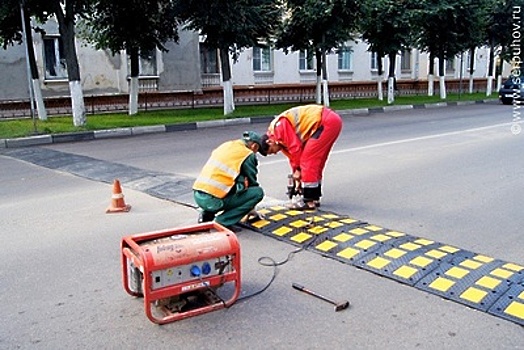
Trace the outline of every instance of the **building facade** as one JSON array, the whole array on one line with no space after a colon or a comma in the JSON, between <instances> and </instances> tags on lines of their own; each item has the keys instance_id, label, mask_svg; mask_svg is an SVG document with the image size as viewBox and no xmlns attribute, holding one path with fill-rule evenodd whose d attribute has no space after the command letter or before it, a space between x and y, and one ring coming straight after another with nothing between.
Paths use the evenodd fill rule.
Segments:
<instances>
[{"instance_id":1,"label":"building facade","mask_svg":"<svg viewBox=\"0 0 524 350\"><path fill-rule=\"evenodd\" d=\"M168 52L154 51L140 61L140 91L198 91L207 87L220 85L219 61L216 50L209 48L197 33L181 30L179 43L167 43ZM250 86L261 85L314 83L316 81L315 58L311 52L302 51L285 54L282 50L275 50L267 46L261 45L256 47L244 49L236 62L232 62L232 85ZM96 49L91 45L77 38L77 52L84 95L111 94L121 94L129 92L129 61L125 51L114 55L107 51ZM45 27L45 35L33 32L33 42L40 79L43 97L67 96L69 92L66 65L56 23L49 21ZM360 40L349 42L338 50L327 55L328 80L345 82L350 81L376 81L378 77L376 54L369 53L367 44ZM25 45L17 45L0 51L0 100L23 100L29 97ZM428 55L415 49L398 53L395 70L397 79L426 80L428 73ZM446 62L446 78L466 78L470 76L467 67L470 55L466 53ZM474 78L488 77L488 63L489 49L480 47L475 54ZM383 58L383 67L386 73L389 68L388 58ZM503 75L509 75L509 65L506 65Z\"/></svg>"}]
</instances>

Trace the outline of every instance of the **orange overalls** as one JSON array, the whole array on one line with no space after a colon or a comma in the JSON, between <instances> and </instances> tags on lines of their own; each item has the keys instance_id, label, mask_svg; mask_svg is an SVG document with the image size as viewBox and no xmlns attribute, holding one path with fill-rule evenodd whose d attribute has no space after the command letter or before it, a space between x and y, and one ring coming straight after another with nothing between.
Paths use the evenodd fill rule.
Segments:
<instances>
[{"instance_id":1,"label":"orange overalls","mask_svg":"<svg viewBox=\"0 0 524 350\"><path fill-rule=\"evenodd\" d=\"M340 116L329 108L319 105L307 105L292 108L283 112L272 121L268 130L269 137L283 146L282 152L288 157L292 171L300 170L304 200L318 200L321 195L321 184L323 176L323 171L329 154L342 129L342 120Z\"/></svg>"}]
</instances>

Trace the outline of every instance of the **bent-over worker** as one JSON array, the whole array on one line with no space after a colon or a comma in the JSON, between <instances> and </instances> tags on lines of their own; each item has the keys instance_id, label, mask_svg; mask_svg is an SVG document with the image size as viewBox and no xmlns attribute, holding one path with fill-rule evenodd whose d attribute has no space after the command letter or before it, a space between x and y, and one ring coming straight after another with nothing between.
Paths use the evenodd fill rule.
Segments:
<instances>
[{"instance_id":1,"label":"bent-over worker","mask_svg":"<svg viewBox=\"0 0 524 350\"><path fill-rule=\"evenodd\" d=\"M215 149L201 171L193 186L195 203L201 208L198 222L214 221L234 231L239 230L234 226L246 215L251 212L264 197L264 193L257 180L258 170L258 161L256 154L262 144L260 135L253 131L246 131L241 139L234 140L225 142Z\"/></svg>"},{"instance_id":2,"label":"bent-over worker","mask_svg":"<svg viewBox=\"0 0 524 350\"><path fill-rule=\"evenodd\" d=\"M264 155L277 153L281 151L288 158L294 180L301 185L304 203L296 203L294 209L313 209L320 205L321 189L324 168L329 154L342 129L342 118L332 110L321 105L311 104L292 108L280 113L270 124L266 134L262 136L263 147L260 153Z\"/></svg>"}]
</instances>

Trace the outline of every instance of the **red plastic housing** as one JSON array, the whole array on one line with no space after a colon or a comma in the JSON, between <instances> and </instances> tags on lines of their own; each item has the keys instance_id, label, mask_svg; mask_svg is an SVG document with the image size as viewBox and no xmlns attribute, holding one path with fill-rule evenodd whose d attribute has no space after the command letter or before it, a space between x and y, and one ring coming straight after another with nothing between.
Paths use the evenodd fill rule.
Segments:
<instances>
[{"instance_id":1,"label":"red plastic housing","mask_svg":"<svg viewBox=\"0 0 524 350\"><path fill-rule=\"evenodd\" d=\"M187 227L163 230L127 236L123 238L121 242L123 285L128 294L138 297L143 297L146 315L154 323L163 324L231 306L240 295L241 270L240 265L240 246L235 234L219 224L212 222ZM226 291L226 298L218 293L223 286Z\"/></svg>"}]
</instances>

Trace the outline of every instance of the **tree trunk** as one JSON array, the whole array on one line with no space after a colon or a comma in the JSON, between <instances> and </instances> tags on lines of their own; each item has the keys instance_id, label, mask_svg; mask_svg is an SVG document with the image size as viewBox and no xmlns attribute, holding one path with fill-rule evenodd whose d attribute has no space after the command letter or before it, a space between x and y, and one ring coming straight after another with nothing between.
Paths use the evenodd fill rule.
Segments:
<instances>
[{"instance_id":1,"label":"tree trunk","mask_svg":"<svg viewBox=\"0 0 524 350\"><path fill-rule=\"evenodd\" d=\"M26 43L26 50L27 58L29 66L31 85L29 88L32 89L34 99L36 103L37 110L39 119L43 121L47 121L47 111L46 111L42 95L38 71L36 63L35 54L33 45L31 24L30 23L30 18L28 14L25 10L25 2L21 2L21 13L22 23L24 27L25 38L24 39ZM31 100L31 105L33 102Z\"/></svg>"},{"instance_id":2,"label":"tree trunk","mask_svg":"<svg viewBox=\"0 0 524 350\"><path fill-rule=\"evenodd\" d=\"M130 75L129 98L129 107L128 115L136 115L138 112L138 102L139 76L140 72L139 63L139 52L138 48L130 48L128 52L130 56Z\"/></svg>"},{"instance_id":3,"label":"tree trunk","mask_svg":"<svg viewBox=\"0 0 524 350\"><path fill-rule=\"evenodd\" d=\"M328 83L327 62L326 53L327 52L323 51L322 56L322 83L323 101L323 105L327 107L331 106L330 105L329 92Z\"/></svg>"},{"instance_id":4,"label":"tree trunk","mask_svg":"<svg viewBox=\"0 0 524 350\"><path fill-rule=\"evenodd\" d=\"M383 70L382 57L383 55L381 53L377 52L377 61L378 79L377 83L378 95L378 99L379 101L383 101L383 83L382 85L383 79Z\"/></svg>"},{"instance_id":5,"label":"tree trunk","mask_svg":"<svg viewBox=\"0 0 524 350\"><path fill-rule=\"evenodd\" d=\"M220 48L219 51L220 60L223 86L224 106L224 115L227 115L231 113L235 110L233 89L231 79L231 70L230 66L229 53L227 48Z\"/></svg>"},{"instance_id":6,"label":"tree trunk","mask_svg":"<svg viewBox=\"0 0 524 350\"><path fill-rule=\"evenodd\" d=\"M494 47L491 43L489 49L490 51L489 56L487 80L486 96L491 96L492 92L493 77L494 59Z\"/></svg>"},{"instance_id":7,"label":"tree trunk","mask_svg":"<svg viewBox=\"0 0 524 350\"><path fill-rule=\"evenodd\" d=\"M59 26L59 31L62 40L67 67L67 70L71 96L73 116L73 122L74 126L85 126L86 122L86 112L85 108L82 88L80 78L80 73L75 44L75 17L73 9L74 2L68 0L65 4L65 13L62 11L61 2L53 0L54 10Z\"/></svg>"},{"instance_id":8,"label":"tree trunk","mask_svg":"<svg viewBox=\"0 0 524 350\"><path fill-rule=\"evenodd\" d=\"M470 50L469 63L469 93L472 94L473 92L473 82L474 84L473 76L474 72L475 52L475 48L471 48Z\"/></svg>"},{"instance_id":9,"label":"tree trunk","mask_svg":"<svg viewBox=\"0 0 524 350\"><path fill-rule=\"evenodd\" d=\"M434 94L434 62L435 58L433 53L431 51L429 58L428 77L428 96L433 96Z\"/></svg>"},{"instance_id":10,"label":"tree trunk","mask_svg":"<svg viewBox=\"0 0 524 350\"><path fill-rule=\"evenodd\" d=\"M316 64L316 103L318 104L322 104L322 55L320 50L316 48L315 52Z\"/></svg>"},{"instance_id":11,"label":"tree trunk","mask_svg":"<svg viewBox=\"0 0 524 350\"><path fill-rule=\"evenodd\" d=\"M390 104L394 103L395 86L396 84L395 80L396 60L397 52L391 52L388 54L389 60L389 64L388 85L388 95L387 100L388 104Z\"/></svg>"},{"instance_id":12,"label":"tree trunk","mask_svg":"<svg viewBox=\"0 0 524 350\"><path fill-rule=\"evenodd\" d=\"M445 60L443 55L442 54L438 56L439 60L439 86L440 98L444 100L447 96L446 97L445 77Z\"/></svg>"}]
</instances>

